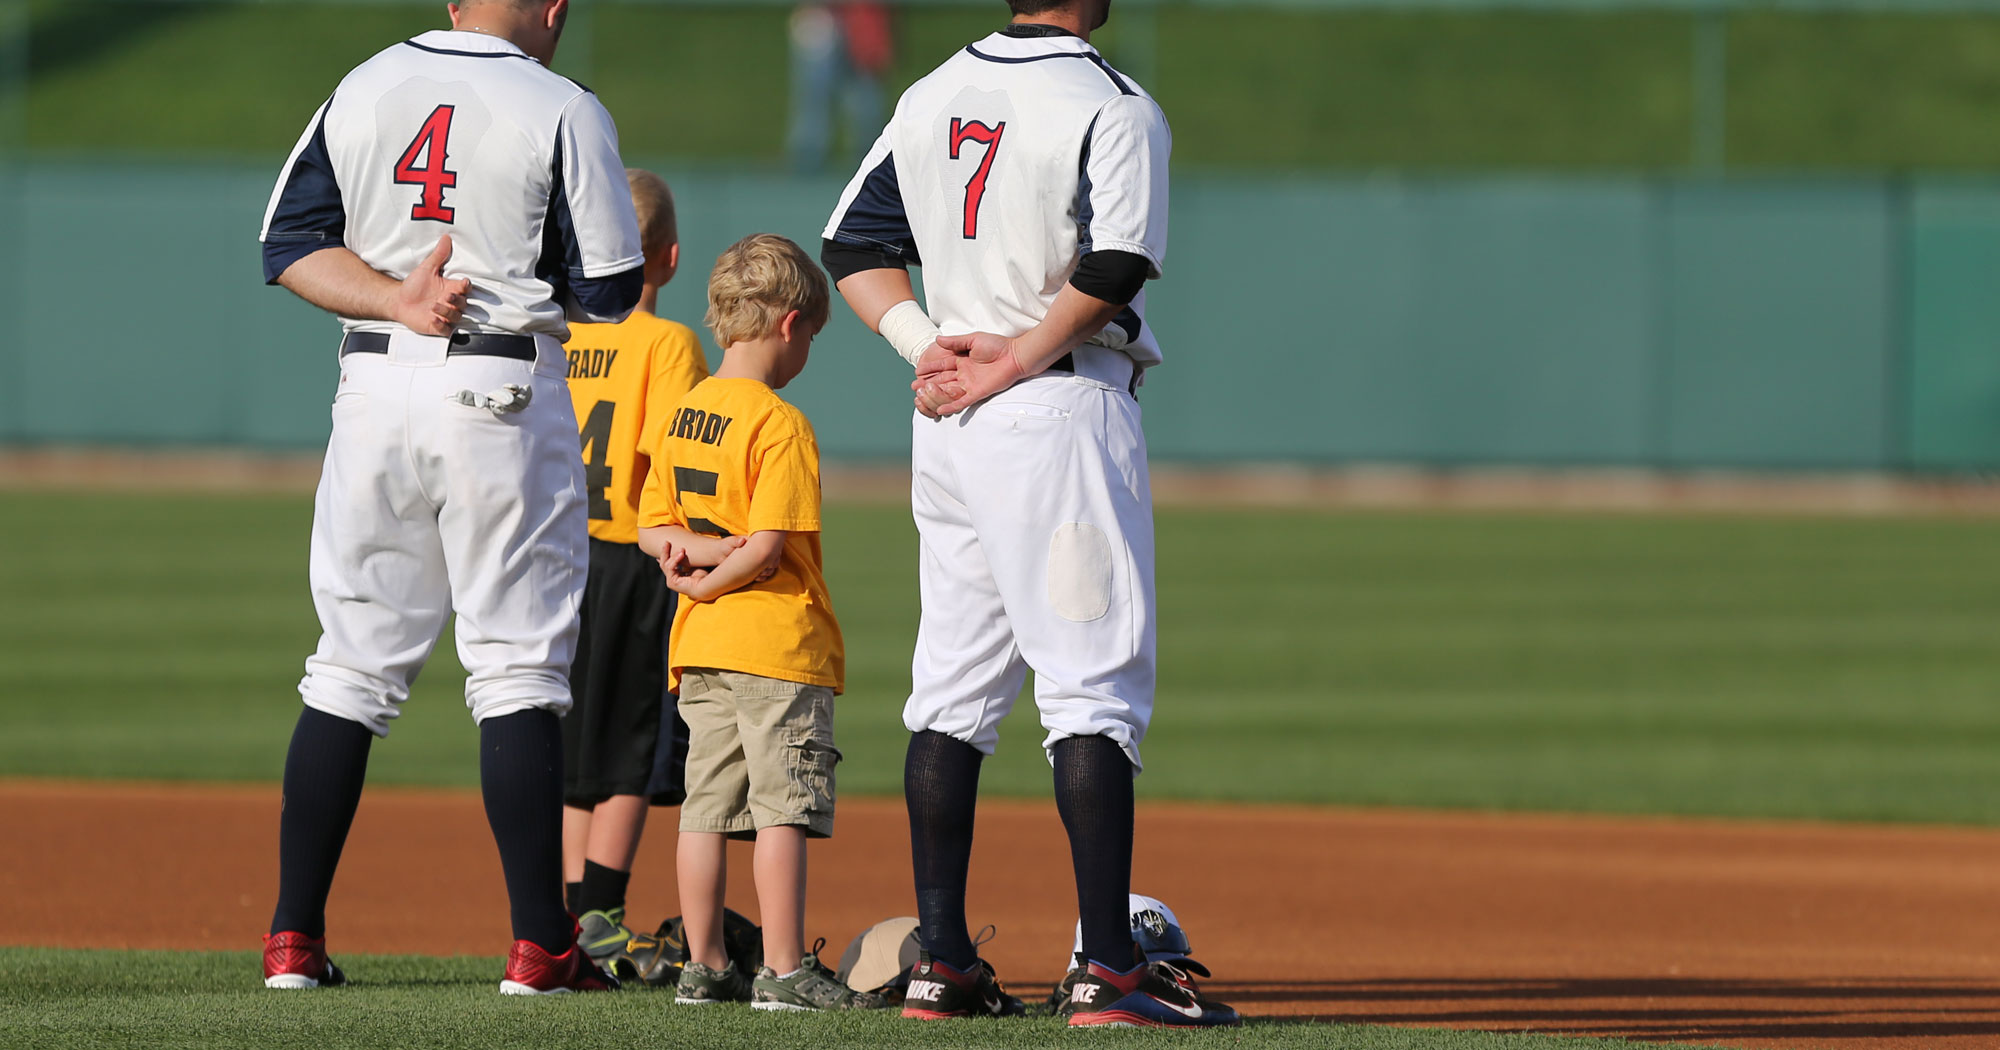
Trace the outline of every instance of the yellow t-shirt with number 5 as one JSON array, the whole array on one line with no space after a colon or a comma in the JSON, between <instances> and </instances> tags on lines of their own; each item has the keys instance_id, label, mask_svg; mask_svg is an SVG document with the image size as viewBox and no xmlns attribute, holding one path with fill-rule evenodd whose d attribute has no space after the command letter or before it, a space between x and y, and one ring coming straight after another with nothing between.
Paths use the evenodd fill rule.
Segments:
<instances>
[{"instance_id":1,"label":"yellow t-shirt with number 5","mask_svg":"<svg viewBox=\"0 0 2000 1050\"><path fill-rule=\"evenodd\" d=\"M819 456L814 431L803 413L756 379L709 377L693 388L668 415L640 501L639 528L676 524L701 534L726 537L781 530L788 533L775 574L704 603L681 599L670 634L670 688L677 688L683 668L706 667L829 687L837 693L844 689L844 646L822 573Z\"/></svg>"},{"instance_id":2,"label":"yellow t-shirt with number 5","mask_svg":"<svg viewBox=\"0 0 2000 1050\"><path fill-rule=\"evenodd\" d=\"M637 543L636 509L648 467L646 454L656 443L674 404L709 373L699 340L687 326L637 310L624 322L616 324L573 324L567 344L569 386L579 426L584 461L589 535L598 540L629 544Z\"/></svg>"}]
</instances>

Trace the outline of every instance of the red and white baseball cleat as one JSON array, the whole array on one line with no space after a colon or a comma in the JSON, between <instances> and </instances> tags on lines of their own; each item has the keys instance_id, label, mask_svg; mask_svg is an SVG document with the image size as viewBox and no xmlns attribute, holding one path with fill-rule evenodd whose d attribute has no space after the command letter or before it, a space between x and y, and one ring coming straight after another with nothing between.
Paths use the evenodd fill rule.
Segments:
<instances>
[{"instance_id":1,"label":"red and white baseball cleat","mask_svg":"<svg viewBox=\"0 0 2000 1050\"><path fill-rule=\"evenodd\" d=\"M345 974L327 958L324 938L310 938L301 933L288 931L264 935L263 968L265 987L275 989L302 989L337 986L346 983Z\"/></svg>"},{"instance_id":2,"label":"red and white baseball cleat","mask_svg":"<svg viewBox=\"0 0 2000 1050\"><path fill-rule=\"evenodd\" d=\"M531 941L517 939L511 949L500 990L503 994L522 995L542 995L615 990L621 987L618 980L598 967L578 945L574 944L562 955L553 955Z\"/></svg>"}]
</instances>

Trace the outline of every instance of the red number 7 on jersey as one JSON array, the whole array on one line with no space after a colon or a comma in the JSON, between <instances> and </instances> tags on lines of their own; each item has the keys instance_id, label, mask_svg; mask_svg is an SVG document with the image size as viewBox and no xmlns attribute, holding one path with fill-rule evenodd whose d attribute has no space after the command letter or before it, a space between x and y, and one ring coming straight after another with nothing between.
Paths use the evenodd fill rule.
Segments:
<instances>
[{"instance_id":1,"label":"red number 7 on jersey","mask_svg":"<svg viewBox=\"0 0 2000 1050\"><path fill-rule=\"evenodd\" d=\"M991 127L976 121L967 121L953 117L950 128L949 155L952 160L959 160L962 146L968 141L985 144L987 148L979 166L967 184L964 211L963 238L972 239L977 237L978 213L986 186L1006 123L1002 121Z\"/></svg>"},{"instance_id":2,"label":"red number 7 on jersey","mask_svg":"<svg viewBox=\"0 0 2000 1050\"><path fill-rule=\"evenodd\" d=\"M455 210L444 205L444 190L456 184L458 174L446 169L447 141L455 107L448 105L438 105L426 120L395 166L394 179L395 183L421 185L423 190L419 203L412 207L411 218L453 223ZM416 160L421 153L425 158L424 167L416 168Z\"/></svg>"}]
</instances>

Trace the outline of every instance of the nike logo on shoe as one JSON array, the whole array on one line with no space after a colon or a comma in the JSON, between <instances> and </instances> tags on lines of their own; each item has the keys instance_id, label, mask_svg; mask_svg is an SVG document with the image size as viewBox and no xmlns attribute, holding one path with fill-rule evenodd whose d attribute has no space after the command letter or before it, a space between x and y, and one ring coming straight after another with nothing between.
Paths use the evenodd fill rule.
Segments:
<instances>
[{"instance_id":1,"label":"nike logo on shoe","mask_svg":"<svg viewBox=\"0 0 2000 1050\"><path fill-rule=\"evenodd\" d=\"M1181 1006L1161 999L1157 996L1148 996L1156 1002L1176 1012L1192 1019L1199 1019L1203 1017L1204 1013L1203 1009L1198 1005Z\"/></svg>"},{"instance_id":2,"label":"nike logo on shoe","mask_svg":"<svg viewBox=\"0 0 2000 1050\"><path fill-rule=\"evenodd\" d=\"M1001 999L996 999L985 1000L985 1008L990 1013L998 1014L1002 1011L1003 1003Z\"/></svg>"},{"instance_id":3,"label":"nike logo on shoe","mask_svg":"<svg viewBox=\"0 0 2000 1050\"><path fill-rule=\"evenodd\" d=\"M907 999L931 1002L936 1002L940 1000L945 990L945 986L941 983L930 981L911 981L906 994Z\"/></svg>"}]
</instances>

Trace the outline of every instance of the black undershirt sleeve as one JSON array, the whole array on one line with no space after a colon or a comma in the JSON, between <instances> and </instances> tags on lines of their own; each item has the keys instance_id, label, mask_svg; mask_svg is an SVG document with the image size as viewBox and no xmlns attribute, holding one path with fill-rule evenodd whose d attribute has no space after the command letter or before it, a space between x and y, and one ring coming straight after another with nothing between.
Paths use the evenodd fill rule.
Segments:
<instances>
[{"instance_id":1,"label":"black undershirt sleeve","mask_svg":"<svg viewBox=\"0 0 2000 1050\"><path fill-rule=\"evenodd\" d=\"M839 242L831 239L823 239L821 260L833 282L836 283L855 273L867 270L890 268L907 271L908 263L904 258L889 251Z\"/></svg>"},{"instance_id":2,"label":"black undershirt sleeve","mask_svg":"<svg viewBox=\"0 0 2000 1050\"><path fill-rule=\"evenodd\" d=\"M1074 272L1069 283L1078 290L1101 300L1122 305L1128 304L1137 296L1151 272L1151 263L1143 255L1114 249L1106 249L1086 254Z\"/></svg>"}]
</instances>

